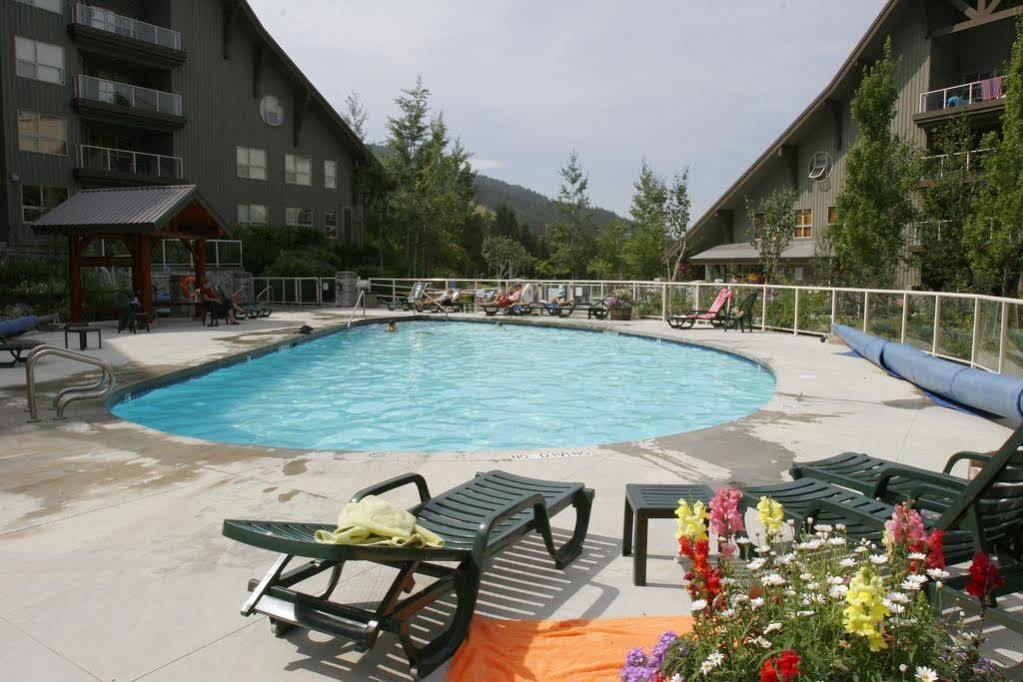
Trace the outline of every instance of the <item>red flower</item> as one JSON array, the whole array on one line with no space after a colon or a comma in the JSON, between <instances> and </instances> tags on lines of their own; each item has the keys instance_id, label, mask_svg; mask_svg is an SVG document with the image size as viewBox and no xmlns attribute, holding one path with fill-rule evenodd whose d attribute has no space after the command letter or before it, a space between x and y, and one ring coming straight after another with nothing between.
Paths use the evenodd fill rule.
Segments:
<instances>
[{"instance_id":1,"label":"red flower","mask_svg":"<svg viewBox=\"0 0 1023 682\"><path fill-rule=\"evenodd\" d=\"M680 553L684 556L694 560L694 554L692 544L688 537L682 537L679 539L680 549Z\"/></svg>"},{"instance_id":2,"label":"red flower","mask_svg":"<svg viewBox=\"0 0 1023 682\"><path fill-rule=\"evenodd\" d=\"M778 660L778 668L785 682L789 682L798 678L799 674L799 667L800 657L794 650L783 650L781 655Z\"/></svg>"},{"instance_id":3,"label":"red flower","mask_svg":"<svg viewBox=\"0 0 1023 682\"><path fill-rule=\"evenodd\" d=\"M772 659L768 658L764 663L760 673L760 682L781 682L773 665Z\"/></svg>"},{"instance_id":4,"label":"red flower","mask_svg":"<svg viewBox=\"0 0 1023 682\"><path fill-rule=\"evenodd\" d=\"M988 556L982 551L978 551L975 555L969 570L970 580L965 588L966 592L984 601L991 592L1004 585L997 564L991 563Z\"/></svg>"},{"instance_id":5,"label":"red flower","mask_svg":"<svg viewBox=\"0 0 1023 682\"><path fill-rule=\"evenodd\" d=\"M931 533L927 541L928 550L927 554L926 565L927 569L946 569L946 563L943 551L943 541L944 531L935 529Z\"/></svg>"}]
</instances>

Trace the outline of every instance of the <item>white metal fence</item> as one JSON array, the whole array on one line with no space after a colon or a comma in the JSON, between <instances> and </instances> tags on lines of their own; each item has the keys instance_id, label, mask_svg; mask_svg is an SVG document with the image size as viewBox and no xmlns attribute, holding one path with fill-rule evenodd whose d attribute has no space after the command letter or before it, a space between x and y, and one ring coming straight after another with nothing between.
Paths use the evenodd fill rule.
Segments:
<instances>
[{"instance_id":1,"label":"white metal fence","mask_svg":"<svg viewBox=\"0 0 1023 682\"><path fill-rule=\"evenodd\" d=\"M254 277L253 282L256 303L283 305L335 305L336 297L336 282L334 277Z\"/></svg>"},{"instance_id":2,"label":"white metal fence","mask_svg":"<svg viewBox=\"0 0 1023 682\"><path fill-rule=\"evenodd\" d=\"M994 372L1023 376L1023 300L968 294L896 290L744 284L678 283L647 281L523 280L537 285L542 299L550 299L561 293L574 300L593 302L624 290L632 297L635 315L663 320L670 314L708 308L724 285L737 292L732 305L737 305L747 296L755 293L754 326L760 329L801 334L828 335L834 323L848 325L890 340L907 343L933 355ZM502 280L434 278L427 280L432 288L454 288L483 295L508 283ZM424 280L371 278L369 290L383 300L394 300L407 296L415 282Z\"/></svg>"}]
</instances>

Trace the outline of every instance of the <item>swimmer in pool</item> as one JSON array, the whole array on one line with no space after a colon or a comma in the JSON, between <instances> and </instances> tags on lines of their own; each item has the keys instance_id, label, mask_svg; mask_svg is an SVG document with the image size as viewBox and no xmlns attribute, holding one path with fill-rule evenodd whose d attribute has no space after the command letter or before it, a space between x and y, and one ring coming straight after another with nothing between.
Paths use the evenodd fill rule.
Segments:
<instances>
[{"instance_id":1,"label":"swimmer in pool","mask_svg":"<svg viewBox=\"0 0 1023 682\"><path fill-rule=\"evenodd\" d=\"M392 321L388 323L386 328L385 331L388 332L397 332L396 323Z\"/></svg>"}]
</instances>

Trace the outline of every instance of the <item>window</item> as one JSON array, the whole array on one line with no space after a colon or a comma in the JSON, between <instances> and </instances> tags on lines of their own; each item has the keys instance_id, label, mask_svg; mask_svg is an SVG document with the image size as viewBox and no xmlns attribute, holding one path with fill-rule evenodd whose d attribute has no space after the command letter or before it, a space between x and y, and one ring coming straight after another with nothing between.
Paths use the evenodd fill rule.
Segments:
<instances>
[{"instance_id":1,"label":"window","mask_svg":"<svg viewBox=\"0 0 1023 682\"><path fill-rule=\"evenodd\" d=\"M21 3L59 14L63 14L63 0L17 0Z\"/></svg>"},{"instance_id":2,"label":"window","mask_svg":"<svg viewBox=\"0 0 1023 682\"><path fill-rule=\"evenodd\" d=\"M833 206L828 208L827 219L827 225L830 226L836 224L838 221L837 208Z\"/></svg>"},{"instance_id":3,"label":"window","mask_svg":"<svg viewBox=\"0 0 1023 682\"><path fill-rule=\"evenodd\" d=\"M283 124L284 114L284 110L283 105L277 96L269 95L262 98L260 105L260 114L265 123L273 127L278 127Z\"/></svg>"},{"instance_id":4,"label":"window","mask_svg":"<svg viewBox=\"0 0 1023 682\"><path fill-rule=\"evenodd\" d=\"M267 224L267 207L264 205L250 204L239 204L237 207L237 222L241 225L252 225L256 224L263 225Z\"/></svg>"},{"instance_id":5,"label":"window","mask_svg":"<svg viewBox=\"0 0 1023 682\"><path fill-rule=\"evenodd\" d=\"M51 187L31 185L22 185L22 215L24 222L29 223L36 221L59 204L67 200L69 193L67 187Z\"/></svg>"},{"instance_id":6,"label":"window","mask_svg":"<svg viewBox=\"0 0 1023 682\"><path fill-rule=\"evenodd\" d=\"M337 162L335 161L328 160L324 162L324 187L328 189L337 189Z\"/></svg>"},{"instance_id":7,"label":"window","mask_svg":"<svg viewBox=\"0 0 1023 682\"><path fill-rule=\"evenodd\" d=\"M16 71L18 76L56 84L64 84L64 48L60 46L15 36L16 58Z\"/></svg>"},{"instance_id":8,"label":"window","mask_svg":"<svg viewBox=\"0 0 1023 682\"><path fill-rule=\"evenodd\" d=\"M255 148L237 147L237 171L238 177L243 178L262 180L267 180L266 150Z\"/></svg>"},{"instance_id":9,"label":"window","mask_svg":"<svg viewBox=\"0 0 1023 682\"><path fill-rule=\"evenodd\" d=\"M311 176L311 158L287 154L285 158L286 183L308 186L312 185Z\"/></svg>"},{"instance_id":10,"label":"window","mask_svg":"<svg viewBox=\"0 0 1023 682\"><path fill-rule=\"evenodd\" d=\"M793 237L796 239L809 238L813 237L813 214L812 209L795 210L796 223Z\"/></svg>"},{"instance_id":11,"label":"window","mask_svg":"<svg viewBox=\"0 0 1023 682\"><path fill-rule=\"evenodd\" d=\"M324 213L324 221L326 236L331 239L336 239L338 235L338 220L337 211L329 210Z\"/></svg>"},{"instance_id":12,"label":"window","mask_svg":"<svg viewBox=\"0 0 1023 682\"><path fill-rule=\"evenodd\" d=\"M309 227L313 226L313 213L312 209L300 208L286 208L286 223L288 226Z\"/></svg>"},{"instance_id":13,"label":"window","mask_svg":"<svg viewBox=\"0 0 1023 682\"><path fill-rule=\"evenodd\" d=\"M67 127L65 118L21 111L18 116L19 126L19 150L63 156L67 156Z\"/></svg>"}]
</instances>

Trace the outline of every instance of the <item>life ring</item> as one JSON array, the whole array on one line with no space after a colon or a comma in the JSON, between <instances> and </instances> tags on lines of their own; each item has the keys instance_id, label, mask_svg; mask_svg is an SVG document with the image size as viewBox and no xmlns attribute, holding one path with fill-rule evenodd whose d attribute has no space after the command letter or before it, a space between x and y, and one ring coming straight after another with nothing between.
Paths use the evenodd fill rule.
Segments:
<instances>
[{"instance_id":1,"label":"life ring","mask_svg":"<svg viewBox=\"0 0 1023 682\"><path fill-rule=\"evenodd\" d=\"M195 294L195 290L196 278L193 276L185 276L181 282L181 292L186 299L193 299Z\"/></svg>"}]
</instances>

